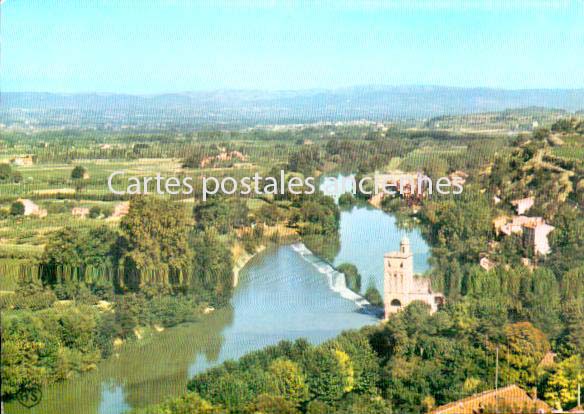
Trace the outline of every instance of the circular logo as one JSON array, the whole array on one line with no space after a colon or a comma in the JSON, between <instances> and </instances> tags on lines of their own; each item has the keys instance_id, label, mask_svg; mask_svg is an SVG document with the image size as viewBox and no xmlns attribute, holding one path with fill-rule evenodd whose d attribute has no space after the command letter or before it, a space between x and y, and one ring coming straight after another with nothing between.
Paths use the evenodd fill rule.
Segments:
<instances>
[{"instance_id":1,"label":"circular logo","mask_svg":"<svg viewBox=\"0 0 584 414\"><path fill-rule=\"evenodd\" d=\"M23 406L27 408L31 408L39 404L42 399L42 392L41 388L37 385L31 385L21 390L16 396L17 401Z\"/></svg>"}]
</instances>

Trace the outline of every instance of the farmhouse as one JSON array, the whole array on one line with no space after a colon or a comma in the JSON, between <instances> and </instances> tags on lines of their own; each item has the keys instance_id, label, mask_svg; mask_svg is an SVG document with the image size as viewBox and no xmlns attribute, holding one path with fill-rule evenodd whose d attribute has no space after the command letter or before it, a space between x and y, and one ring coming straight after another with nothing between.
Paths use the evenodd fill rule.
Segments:
<instances>
[{"instance_id":1,"label":"farmhouse","mask_svg":"<svg viewBox=\"0 0 584 414\"><path fill-rule=\"evenodd\" d=\"M550 232L554 230L553 226L547 224L542 217L514 216L509 222L509 218L502 216L493 221L497 235L501 233L508 236L515 234L522 234L524 245L537 255L547 255L551 250L549 245L548 236Z\"/></svg>"},{"instance_id":2,"label":"farmhouse","mask_svg":"<svg viewBox=\"0 0 584 414\"><path fill-rule=\"evenodd\" d=\"M47 211L46 209L42 209L32 201L28 199L18 199L17 202L20 202L24 207L24 211L23 215L26 216L36 216L42 218L47 216Z\"/></svg>"},{"instance_id":3,"label":"farmhouse","mask_svg":"<svg viewBox=\"0 0 584 414\"><path fill-rule=\"evenodd\" d=\"M17 156L11 159L10 163L16 166L29 166L34 164L33 156L31 155L24 155L22 156Z\"/></svg>"}]
</instances>

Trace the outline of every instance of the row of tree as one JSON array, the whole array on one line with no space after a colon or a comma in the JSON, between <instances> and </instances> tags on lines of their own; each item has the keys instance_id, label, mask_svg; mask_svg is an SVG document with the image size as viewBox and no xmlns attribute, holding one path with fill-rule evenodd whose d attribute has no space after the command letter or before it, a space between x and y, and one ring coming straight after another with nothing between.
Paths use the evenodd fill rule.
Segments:
<instances>
[{"instance_id":1,"label":"row of tree","mask_svg":"<svg viewBox=\"0 0 584 414\"><path fill-rule=\"evenodd\" d=\"M131 201L129 212L122 220L118 230L103 226L89 229L66 227L51 235L40 264L39 278L33 274L23 277L14 295L2 295L0 302L2 309L2 396L9 399L25 388L68 378L71 374L95 368L97 361L110 354L114 338L133 338L138 327L157 325L168 327L198 319L207 305L222 306L230 300L233 284L231 249L226 241L221 240L212 223L204 229L198 229L184 205L144 196Z\"/></svg>"},{"instance_id":2,"label":"row of tree","mask_svg":"<svg viewBox=\"0 0 584 414\"><path fill-rule=\"evenodd\" d=\"M231 361L196 376L188 385L189 394L160 405L150 407L140 412L152 414L192 412L289 414L344 413L423 413L442 404L494 387L495 381L500 385L517 384L526 389L537 387L540 395L554 406L568 408L576 403L578 383L583 380L583 356L576 354L554 366L543 367L540 363L551 347L544 333L528 322L511 323L491 320L475 302L465 299L431 316L427 305L414 303L398 314L392 316L387 324L344 333L320 345L310 345L306 341L284 342L247 355L236 362ZM500 371L496 379L497 354L499 358Z\"/></svg>"}]
</instances>

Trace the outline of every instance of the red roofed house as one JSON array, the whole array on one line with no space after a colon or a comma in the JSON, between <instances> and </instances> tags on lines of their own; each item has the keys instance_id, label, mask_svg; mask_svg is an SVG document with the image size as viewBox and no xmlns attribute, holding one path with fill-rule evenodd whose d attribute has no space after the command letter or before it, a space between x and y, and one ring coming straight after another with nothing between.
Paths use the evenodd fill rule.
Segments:
<instances>
[{"instance_id":1,"label":"red roofed house","mask_svg":"<svg viewBox=\"0 0 584 414\"><path fill-rule=\"evenodd\" d=\"M547 403L529 395L527 392L515 385L510 385L499 389L487 391L438 407L431 411L430 414L480 414L484 412L515 413L531 413L536 414L551 413L552 409Z\"/></svg>"}]
</instances>

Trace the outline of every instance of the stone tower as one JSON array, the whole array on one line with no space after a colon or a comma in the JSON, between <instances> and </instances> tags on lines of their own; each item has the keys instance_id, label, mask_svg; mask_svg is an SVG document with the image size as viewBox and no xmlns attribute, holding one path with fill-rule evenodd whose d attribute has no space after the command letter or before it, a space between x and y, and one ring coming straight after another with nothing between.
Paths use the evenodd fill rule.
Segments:
<instances>
[{"instance_id":1,"label":"stone tower","mask_svg":"<svg viewBox=\"0 0 584 414\"><path fill-rule=\"evenodd\" d=\"M408 238L404 236L400 243L399 251L386 253L384 256L384 297L385 317L387 318L391 313L395 313L414 301L422 301L430 305L432 312L436 311L439 305L443 304L444 299L442 294L436 294L432 292L429 279L414 275L413 264L413 254L410 247L410 243Z\"/></svg>"},{"instance_id":2,"label":"stone tower","mask_svg":"<svg viewBox=\"0 0 584 414\"><path fill-rule=\"evenodd\" d=\"M405 235L400 243L400 247L399 251L386 253L384 257L384 294L385 314L394 313L404 306L407 300L407 294L410 290L413 276L413 254L411 251L409 239Z\"/></svg>"}]
</instances>

